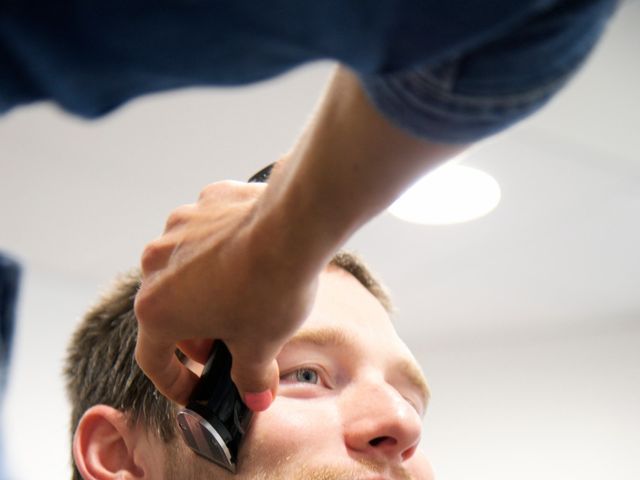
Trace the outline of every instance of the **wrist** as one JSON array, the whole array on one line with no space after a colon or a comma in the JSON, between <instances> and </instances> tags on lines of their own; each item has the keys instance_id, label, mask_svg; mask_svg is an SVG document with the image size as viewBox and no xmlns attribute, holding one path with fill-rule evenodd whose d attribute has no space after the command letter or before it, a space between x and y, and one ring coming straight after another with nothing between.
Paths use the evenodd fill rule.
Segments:
<instances>
[{"instance_id":1,"label":"wrist","mask_svg":"<svg viewBox=\"0 0 640 480\"><path fill-rule=\"evenodd\" d=\"M317 197L304 190L298 191L298 183L289 181L290 169L288 164L293 158L289 157L278 162L271 175L267 188L257 201L249 223L249 251L256 255L256 261L265 266L268 270L281 272L290 281L296 283L313 281L329 261L334 253L348 237L347 228L334 218L327 219L317 204Z\"/></svg>"}]
</instances>

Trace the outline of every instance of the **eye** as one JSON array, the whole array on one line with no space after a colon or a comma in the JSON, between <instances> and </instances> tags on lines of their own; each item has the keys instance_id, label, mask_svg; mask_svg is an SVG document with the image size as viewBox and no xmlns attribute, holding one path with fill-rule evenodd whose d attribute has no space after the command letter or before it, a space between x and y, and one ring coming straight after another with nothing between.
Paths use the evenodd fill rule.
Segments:
<instances>
[{"instance_id":1,"label":"eye","mask_svg":"<svg viewBox=\"0 0 640 480\"><path fill-rule=\"evenodd\" d=\"M304 367L293 371L280 377L280 380L284 382L296 382L301 383L316 384L320 383L320 376L317 370L308 367Z\"/></svg>"}]
</instances>

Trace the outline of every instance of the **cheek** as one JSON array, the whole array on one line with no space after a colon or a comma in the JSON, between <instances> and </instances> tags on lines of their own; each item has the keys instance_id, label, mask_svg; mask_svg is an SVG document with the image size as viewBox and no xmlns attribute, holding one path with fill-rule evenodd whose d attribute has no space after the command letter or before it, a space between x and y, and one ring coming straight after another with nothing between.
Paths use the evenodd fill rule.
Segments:
<instances>
[{"instance_id":1,"label":"cheek","mask_svg":"<svg viewBox=\"0 0 640 480\"><path fill-rule=\"evenodd\" d=\"M423 480L434 480L435 476L432 467L425 454L419 449L413 457L409 461L407 466L410 472L414 475L416 479Z\"/></svg>"},{"instance_id":2,"label":"cheek","mask_svg":"<svg viewBox=\"0 0 640 480\"><path fill-rule=\"evenodd\" d=\"M334 402L327 399L294 399L279 397L266 412L256 415L247 438L247 446L267 458L275 456L286 459L297 456L306 457L337 453L344 445L340 416Z\"/></svg>"}]
</instances>

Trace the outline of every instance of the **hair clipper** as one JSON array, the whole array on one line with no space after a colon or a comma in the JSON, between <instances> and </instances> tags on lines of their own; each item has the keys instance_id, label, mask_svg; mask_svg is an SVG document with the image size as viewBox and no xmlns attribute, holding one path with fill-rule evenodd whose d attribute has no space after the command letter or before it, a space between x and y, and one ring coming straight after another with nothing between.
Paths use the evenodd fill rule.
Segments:
<instances>
[{"instance_id":1,"label":"hair clipper","mask_svg":"<svg viewBox=\"0 0 640 480\"><path fill-rule=\"evenodd\" d=\"M225 344L217 339L213 344L211 352L200 379L193 392L186 407L178 412L177 421L184 440L194 452L235 474L239 447L252 418L252 412L244 403L231 378L231 355ZM250 178L249 182L267 182L273 167L273 163Z\"/></svg>"},{"instance_id":2,"label":"hair clipper","mask_svg":"<svg viewBox=\"0 0 640 480\"><path fill-rule=\"evenodd\" d=\"M201 377L185 408L178 412L177 420L184 439L188 446L200 455L235 474L239 446L251 420L252 412L243 402L239 393L231 379L231 354L223 342L215 340L211 354L205 366Z\"/></svg>"}]
</instances>

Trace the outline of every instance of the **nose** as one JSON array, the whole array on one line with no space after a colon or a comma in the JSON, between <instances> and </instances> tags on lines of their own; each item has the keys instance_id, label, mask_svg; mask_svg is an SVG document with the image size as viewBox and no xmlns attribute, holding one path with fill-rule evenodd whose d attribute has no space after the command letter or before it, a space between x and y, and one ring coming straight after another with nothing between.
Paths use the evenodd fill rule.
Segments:
<instances>
[{"instance_id":1,"label":"nose","mask_svg":"<svg viewBox=\"0 0 640 480\"><path fill-rule=\"evenodd\" d=\"M422 422L420 416L412 405L393 387L385 383L370 382L366 384L353 385L349 393L345 392L342 410L344 425L345 446L357 455L365 457L374 461L382 461L393 464L400 464L410 459L416 451L422 433Z\"/></svg>"}]
</instances>

